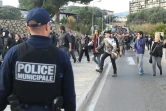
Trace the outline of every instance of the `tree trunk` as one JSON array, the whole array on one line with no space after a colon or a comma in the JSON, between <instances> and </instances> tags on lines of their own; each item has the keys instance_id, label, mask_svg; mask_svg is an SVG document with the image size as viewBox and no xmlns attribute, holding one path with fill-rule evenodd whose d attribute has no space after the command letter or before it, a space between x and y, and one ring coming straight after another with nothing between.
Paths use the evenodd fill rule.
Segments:
<instances>
[{"instance_id":1,"label":"tree trunk","mask_svg":"<svg viewBox=\"0 0 166 111\"><path fill-rule=\"evenodd\" d=\"M59 18L60 20L60 11L59 7L56 11L56 18L55 22L59 24L60 22Z\"/></svg>"}]
</instances>

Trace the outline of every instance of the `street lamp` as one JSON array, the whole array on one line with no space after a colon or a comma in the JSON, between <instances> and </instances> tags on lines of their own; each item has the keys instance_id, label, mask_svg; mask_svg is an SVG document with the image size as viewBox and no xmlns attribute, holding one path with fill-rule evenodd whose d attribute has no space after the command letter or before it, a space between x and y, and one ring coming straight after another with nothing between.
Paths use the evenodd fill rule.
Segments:
<instances>
[{"instance_id":1,"label":"street lamp","mask_svg":"<svg viewBox=\"0 0 166 111\"><path fill-rule=\"evenodd\" d=\"M94 3L99 2L101 2L101 0L97 0L99 1L95 1L93 2L92 15L92 24L91 31L92 29L92 34L93 36L94 28Z\"/></svg>"}]
</instances>

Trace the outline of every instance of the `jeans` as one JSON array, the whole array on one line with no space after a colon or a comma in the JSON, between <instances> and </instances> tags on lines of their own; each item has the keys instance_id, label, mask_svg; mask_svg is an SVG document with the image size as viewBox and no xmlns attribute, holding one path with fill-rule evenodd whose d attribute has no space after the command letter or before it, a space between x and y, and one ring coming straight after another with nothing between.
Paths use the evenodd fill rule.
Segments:
<instances>
[{"instance_id":1,"label":"jeans","mask_svg":"<svg viewBox=\"0 0 166 111\"><path fill-rule=\"evenodd\" d=\"M100 67L101 61L100 60L101 54L98 54L94 55L93 59L96 64Z\"/></svg>"},{"instance_id":2,"label":"jeans","mask_svg":"<svg viewBox=\"0 0 166 111\"><path fill-rule=\"evenodd\" d=\"M116 60L111 58L111 54L109 54L105 52L104 53L101 58L101 62L100 69L103 70L104 62L105 58L106 59L109 55L112 63L112 64L114 72L115 75L117 70L117 69L115 61Z\"/></svg>"},{"instance_id":3,"label":"jeans","mask_svg":"<svg viewBox=\"0 0 166 111\"><path fill-rule=\"evenodd\" d=\"M159 57L152 56L152 65L153 71L153 75L156 75L156 63L160 71L160 74L162 74L162 72L161 59L163 58Z\"/></svg>"},{"instance_id":4,"label":"jeans","mask_svg":"<svg viewBox=\"0 0 166 111\"><path fill-rule=\"evenodd\" d=\"M144 54L136 54L136 58L138 66L139 72L143 72L143 58Z\"/></svg>"}]
</instances>

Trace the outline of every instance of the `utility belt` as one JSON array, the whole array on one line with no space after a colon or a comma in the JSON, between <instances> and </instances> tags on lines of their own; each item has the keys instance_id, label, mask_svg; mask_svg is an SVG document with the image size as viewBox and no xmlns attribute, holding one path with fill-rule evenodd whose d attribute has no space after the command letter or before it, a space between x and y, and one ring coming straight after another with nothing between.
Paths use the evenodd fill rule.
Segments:
<instances>
[{"instance_id":1,"label":"utility belt","mask_svg":"<svg viewBox=\"0 0 166 111\"><path fill-rule=\"evenodd\" d=\"M8 101L11 107L11 111L22 111L31 109L36 110L40 110L55 111L61 111L61 110L63 103L63 97L59 97L55 98L53 102L52 101L52 105L41 105L37 106L25 104L21 104L18 99L16 95L12 94L12 95L8 97Z\"/></svg>"}]
</instances>

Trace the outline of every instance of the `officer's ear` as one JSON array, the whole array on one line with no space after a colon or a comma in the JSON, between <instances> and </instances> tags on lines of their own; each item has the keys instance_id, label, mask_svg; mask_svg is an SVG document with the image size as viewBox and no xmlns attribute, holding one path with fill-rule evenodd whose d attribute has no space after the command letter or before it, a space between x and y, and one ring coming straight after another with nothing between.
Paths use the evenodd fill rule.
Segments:
<instances>
[{"instance_id":1,"label":"officer's ear","mask_svg":"<svg viewBox=\"0 0 166 111\"><path fill-rule=\"evenodd\" d=\"M29 33L30 31L30 29L26 23L26 29Z\"/></svg>"},{"instance_id":2,"label":"officer's ear","mask_svg":"<svg viewBox=\"0 0 166 111\"><path fill-rule=\"evenodd\" d=\"M51 30L51 25L49 21L46 25L46 30L49 31Z\"/></svg>"}]
</instances>

